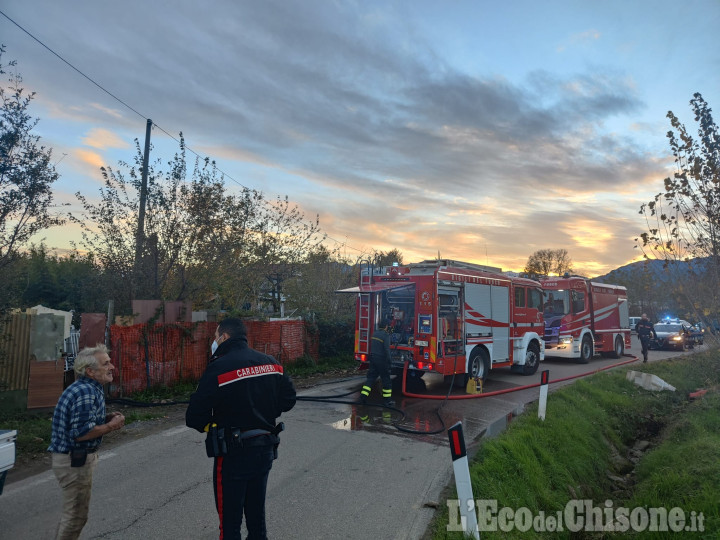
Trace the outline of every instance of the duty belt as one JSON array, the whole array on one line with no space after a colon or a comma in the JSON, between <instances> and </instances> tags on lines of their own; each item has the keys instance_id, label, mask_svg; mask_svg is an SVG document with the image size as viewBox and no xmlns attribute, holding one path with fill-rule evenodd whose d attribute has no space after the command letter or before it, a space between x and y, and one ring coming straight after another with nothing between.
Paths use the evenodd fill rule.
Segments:
<instances>
[{"instance_id":1,"label":"duty belt","mask_svg":"<svg viewBox=\"0 0 720 540\"><path fill-rule=\"evenodd\" d=\"M239 429L231 429L232 433L235 438L243 440L252 438L257 437L263 435L268 435L273 433L267 430L259 429L255 429L243 431Z\"/></svg>"},{"instance_id":2,"label":"duty belt","mask_svg":"<svg viewBox=\"0 0 720 540\"><path fill-rule=\"evenodd\" d=\"M265 435L271 435L275 437L284 430L284 422L279 422L272 431L260 429L243 430L239 428L230 428L233 437L237 440L244 440L251 439Z\"/></svg>"}]
</instances>

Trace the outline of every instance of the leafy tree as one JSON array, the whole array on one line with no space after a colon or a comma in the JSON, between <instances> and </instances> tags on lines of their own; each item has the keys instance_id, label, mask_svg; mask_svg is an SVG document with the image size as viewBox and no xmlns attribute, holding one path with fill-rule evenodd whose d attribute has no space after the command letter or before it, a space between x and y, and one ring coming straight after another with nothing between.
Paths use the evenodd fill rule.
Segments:
<instances>
[{"instance_id":1,"label":"leafy tree","mask_svg":"<svg viewBox=\"0 0 720 540\"><path fill-rule=\"evenodd\" d=\"M664 307L671 310L677 311L676 306L669 306L673 284L669 282L658 283L658 270L652 266L653 261L641 261L613 271L605 278L598 281L624 286L627 290L630 316L639 316L643 313L647 313L652 320L656 320Z\"/></svg>"},{"instance_id":2,"label":"leafy tree","mask_svg":"<svg viewBox=\"0 0 720 540\"><path fill-rule=\"evenodd\" d=\"M307 221L297 207L292 207L286 197L277 199L259 207L251 234L253 241L248 252L252 262L252 267L261 269L267 281L260 286L269 284L271 288L271 299L274 313L279 312L283 286L286 280L297 275L306 257L313 250L318 249L325 238L319 231L319 219L317 215L314 222Z\"/></svg>"},{"instance_id":3,"label":"leafy tree","mask_svg":"<svg viewBox=\"0 0 720 540\"><path fill-rule=\"evenodd\" d=\"M524 274L528 276L547 276L552 274L559 275L572 272L572 262L566 249L543 249L535 252L529 257L524 270Z\"/></svg>"},{"instance_id":4,"label":"leafy tree","mask_svg":"<svg viewBox=\"0 0 720 540\"><path fill-rule=\"evenodd\" d=\"M349 294L337 294L335 291L357 285L357 261L350 260L340 255L338 248L331 250L321 244L307 255L296 276L287 282L285 289L288 299L288 308L309 319L321 321L336 322L354 320L356 296Z\"/></svg>"},{"instance_id":5,"label":"leafy tree","mask_svg":"<svg viewBox=\"0 0 720 540\"><path fill-rule=\"evenodd\" d=\"M35 93L26 93L22 85L22 77L15 71L9 78L7 87L0 85L0 98L2 105L0 112L0 267L3 271L12 262L34 234L52 226L60 224L62 220L50 211L53 199L51 186L59 177L51 163L51 149L39 145L40 137L32 133L39 120L31 118L28 109ZM5 74L7 67L15 67L16 63L12 61L4 68L2 64L2 55L6 48L0 45L0 74Z\"/></svg>"},{"instance_id":6,"label":"leafy tree","mask_svg":"<svg viewBox=\"0 0 720 540\"><path fill-rule=\"evenodd\" d=\"M257 303L270 274L292 274L292 267L320 240L318 222L307 222L302 214L285 199L268 202L260 192L244 188L238 195L227 194L223 177L209 159L196 159L192 172L188 175L184 140L181 133L180 149L168 164L169 170L164 172L159 159L149 164L146 203L145 236L139 262L135 262L135 251L143 152L137 140L134 165L121 161L118 170L105 166L101 170L104 181L98 204L79 193L75 194L84 207L84 214L71 217L83 230L83 246L94 254L103 270L114 277L112 294L118 311L129 313L131 299L191 300L199 308L224 308L240 310Z\"/></svg>"},{"instance_id":7,"label":"leafy tree","mask_svg":"<svg viewBox=\"0 0 720 540\"><path fill-rule=\"evenodd\" d=\"M24 308L40 304L56 309L73 311L77 314L92 312L104 312L107 306L107 297L104 291L104 276L102 271L96 264L91 255L74 252L64 256L49 253L45 244L30 246L29 250L20 255L14 265L17 276L16 283L20 285L20 302L19 307Z\"/></svg>"},{"instance_id":8,"label":"leafy tree","mask_svg":"<svg viewBox=\"0 0 720 540\"><path fill-rule=\"evenodd\" d=\"M387 251L389 252L377 251L373 252L370 258L372 264L376 267L392 266L394 263L403 264L403 255L397 248Z\"/></svg>"},{"instance_id":9,"label":"leafy tree","mask_svg":"<svg viewBox=\"0 0 720 540\"><path fill-rule=\"evenodd\" d=\"M84 214L70 216L82 229L82 245L94 255L105 273L113 278L108 284L108 293L118 301L116 308L119 312L129 313L131 299L155 299L180 300L191 299L204 289L212 289L213 275L208 273L200 280L195 267L200 265L206 268L216 260L218 252L226 253L232 248L225 242L226 230L235 224L226 219L229 208L236 202L225 197L222 183L213 164L207 160L196 162L191 181L186 183L186 165L184 141L181 135L180 150L169 163L170 173L163 172L159 159L149 164L146 205L145 234L139 261L135 265L135 252L143 153L137 140L134 166L121 161L118 170L108 167L101 168L104 184L100 191L100 203L95 203L80 193L75 193L84 208Z\"/></svg>"},{"instance_id":10,"label":"leafy tree","mask_svg":"<svg viewBox=\"0 0 720 540\"><path fill-rule=\"evenodd\" d=\"M51 272L51 266L58 261L53 259L48 255L45 245L38 246L31 246L29 254L23 258L26 280L22 298L22 302L23 306L28 307L40 304L56 309L61 309L59 305L60 297L57 280L55 272Z\"/></svg>"},{"instance_id":11,"label":"leafy tree","mask_svg":"<svg viewBox=\"0 0 720 540\"><path fill-rule=\"evenodd\" d=\"M667 115L673 128L666 134L674 157L676 169L672 176L664 179L664 192L659 193L648 203L641 205L639 213L645 217L647 229L636 240L646 259L659 259L664 261L666 270L682 285L681 292L697 317L716 315L720 310L720 214L720 135L709 106L698 92L689 102L698 124L696 139L670 110ZM681 261L688 263L690 272L677 270L687 266L675 264Z\"/></svg>"}]
</instances>

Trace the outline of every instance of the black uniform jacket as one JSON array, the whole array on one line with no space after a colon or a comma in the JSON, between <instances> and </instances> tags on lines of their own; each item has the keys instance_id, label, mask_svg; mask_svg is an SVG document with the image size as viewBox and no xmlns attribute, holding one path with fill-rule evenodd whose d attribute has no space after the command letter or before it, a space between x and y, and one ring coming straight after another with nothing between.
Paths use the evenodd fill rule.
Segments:
<instances>
[{"instance_id":1,"label":"black uniform jacket","mask_svg":"<svg viewBox=\"0 0 720 540\"><path fill-rule=\"evenodd\" d=\"M215 423L220 427L247 430L255 429L274 430L276 418L283 412L289 411L296 403L296 392L291 380L283 371L282 366L272 357L251 349L244 337L226 340L219 345L203 375L186 411L186 425L202 432L207 424Z\"/></svg>"},{"instance_id":2,"label":"black uniform jacket","mask_svg":"<svg viewBox=\"0 0 720 540\"><path fill-rule=\"evenodd\" d=\"M370 351L373 358L378 360L382 360L389 363L391 357L390 348L390 336L384 329L380 329L375 331L372 337Z\"/></svg>"},{"instance_id":3,"label":"black uniform jacket","mask_svg":"<svg viewBox=\"0 0 720 540\"><path fill-rule=\"evenodd\" d=\"M657 340L657 335L655 331L654 326L649 320L641 320L636 324L636 331L640 339L649 339L652 334Z\"/></svg>"}]
</instances>

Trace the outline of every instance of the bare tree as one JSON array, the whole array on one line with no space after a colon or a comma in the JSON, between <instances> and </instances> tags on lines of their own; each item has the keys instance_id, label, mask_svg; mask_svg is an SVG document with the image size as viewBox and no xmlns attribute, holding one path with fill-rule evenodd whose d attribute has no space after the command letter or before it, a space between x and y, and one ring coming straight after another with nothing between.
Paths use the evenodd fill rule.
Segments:
<instances>
[{"instance_id":1,"label":"bare tree","mask_svg":"<svg viewBox=\"0 0 720 540\"><path fill-rule=\"evenodd\" d=\"M572 262L566 249L543 249L535 252L529 257L524 270L524 274L531 276L547 276L552 274L561 275L572 272Z\"/></svg>"}]
</instances>

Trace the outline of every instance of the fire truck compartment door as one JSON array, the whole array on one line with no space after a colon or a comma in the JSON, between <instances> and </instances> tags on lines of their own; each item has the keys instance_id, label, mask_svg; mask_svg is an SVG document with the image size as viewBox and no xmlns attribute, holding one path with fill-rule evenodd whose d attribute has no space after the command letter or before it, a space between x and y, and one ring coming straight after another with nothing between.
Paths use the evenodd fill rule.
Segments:
<instances>
[{"instance_id":1,"label":"fire truck compartment door","mask_svg":"<svg viewBox=\"0 0 720 540\"><path fill-rule=\"evenodd\" d=\"M465 315L466 335L470 337L491 338L488 347L491 351L491 362L501 362L509 359L509 287L495 286L480 284L466 284L466 296Z\"/></svg>"},{"instance_id":2,"label":"fire truck compartment door","mask_svg":"<svg viewBox=\"0 0 720 540\"><path fill-rule=\"evenodd\" d=\"M492 362L503 362L509 360L509 327L510 307L509 287L491 286L493 329L493 333L494 337L493 341Z\"/></svg>"}]
</instances>

